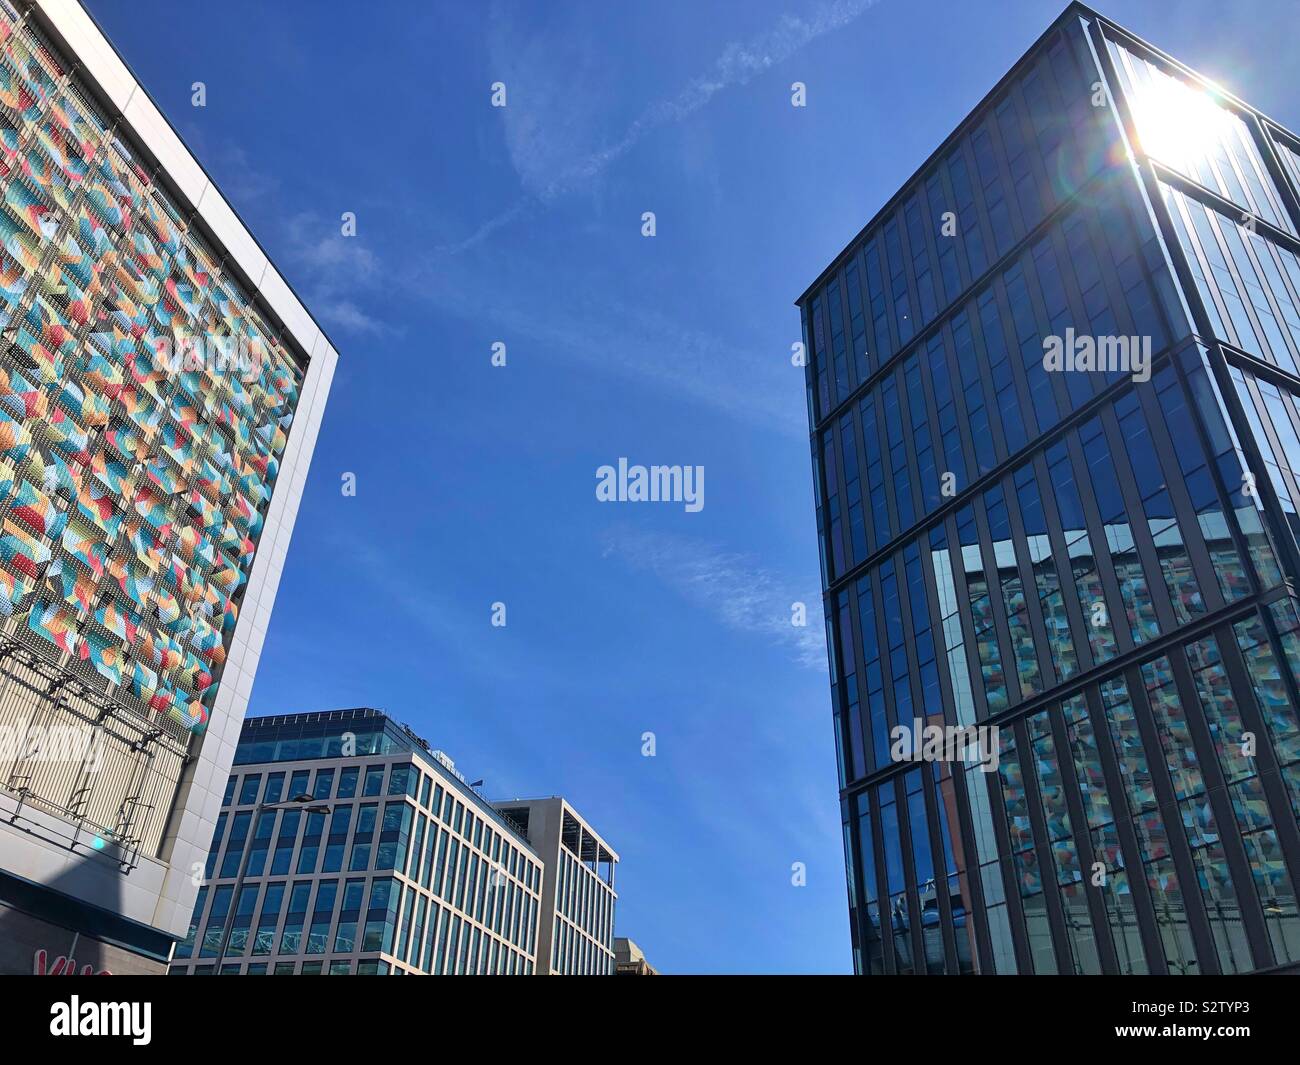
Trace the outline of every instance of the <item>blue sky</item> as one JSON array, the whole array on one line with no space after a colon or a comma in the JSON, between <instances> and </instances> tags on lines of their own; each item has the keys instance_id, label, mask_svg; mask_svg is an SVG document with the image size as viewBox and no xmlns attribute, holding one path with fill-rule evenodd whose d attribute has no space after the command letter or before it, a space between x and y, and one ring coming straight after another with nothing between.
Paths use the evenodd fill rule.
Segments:
<instances>
[{"instance_id":1,"label":"blue sky","mask_svg":"<svg viewBox=\"0 0 1300 1065\"><path fill-rule=\"evenodd\" d=\"M94 15L333 339L340 362L255 687L253 714L375 705L410 723L496 798L563 793L622 854L616 934L632 936L665 972L848 972L850 957L802 376L788 361L799 327L792 301L1060 12L1065 0L988 4L887 0L442 5L408 2L89 0ZM1102 3L1100 10L1296 129L1300 108L1284 58L1300 51L1300 25L1289 2ZM596 501L595 469L618 461L705 466L705 508ZM809 627L790 625L792 602L809 604ZM808 107L790 106L791 82L807 83ZM506 83L507 107L490 107L490 85ZM205 82L207 107L191 107L192 82ZM356 238L339 233L344 211L356 213ZM490 366L495 341L506 343L507 367ZM640 235L644 211L656 213L657 236ZM793 862L805 862L807 886L792 886ZM506 603L506 627L490 625L496 601ZM656 756L642 757L642 733L655 733ZM356 497L341 494L343 473L356 473Z\"/></svg>"}]
</instances>

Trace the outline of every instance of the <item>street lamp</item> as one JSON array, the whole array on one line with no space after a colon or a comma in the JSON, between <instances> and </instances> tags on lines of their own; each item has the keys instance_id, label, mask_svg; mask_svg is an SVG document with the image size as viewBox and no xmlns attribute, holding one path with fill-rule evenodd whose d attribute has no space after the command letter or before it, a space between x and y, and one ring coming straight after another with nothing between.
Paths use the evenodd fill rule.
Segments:
<instances>
[{"instance_id":1,"label":"street lamp","mask_svg":"<svg viewBox=\"0 0 1300 1065\"><path fill-rule=\"evenodd\" d=\"M220 975L233 929L233 925L244 879L249 855L252 849L250 839L245 841L237 876L233 887L230 906L223 929L221 945L216 963L216 974ZM328 803L314 803L314 797L306 793L302 793L286 801L274 803L260 803L253 812L259 814L265 811L296 807L303 809L308 813L329 813L333 807ZM256 832L257 817L250 820L250 831Z\"/></svg>"}]
</instances>

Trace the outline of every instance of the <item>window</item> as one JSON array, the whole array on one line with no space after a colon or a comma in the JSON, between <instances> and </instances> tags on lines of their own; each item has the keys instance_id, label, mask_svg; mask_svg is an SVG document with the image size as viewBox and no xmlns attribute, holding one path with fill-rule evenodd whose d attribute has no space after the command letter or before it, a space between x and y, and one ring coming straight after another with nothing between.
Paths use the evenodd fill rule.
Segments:
<instances>
[{"instance_id":1,"label":"window","mask_svg":"<svg viewBox=\"0 0 1300 1065\"><path fill-rule=\"evenodd\" d=\"M281 802L285 776L284 772L276 772L268 775L266 787L262 802L268 804L273 804Z\"/></svg>"},{"instance_id":2,"label":"window","mask_svg":"<svg viewBox=\"0 0 1300 1065\"><path fill-rule=\"evenodd\" d=\"M907 805L914 879L920 900L920 918L924 972L933 975L944 974L947 970L937 887L923 787L925 776L923 770L918 768L910 771L903 777Z\"/></svg>"},{"instance_id":3,"label":"window","mask_svg":"<svg viewBox=\"0 0 1300 1065\"><path fill-rule=\"evenodd\" d=\"M257 883L246 883L241 886L231 925L231 929L225 955L237 957L245 953L248 946L249 932L261 884Z\"/></svg>"},{"instance_id":4,"label":"window","mask_svg":"<svg viewBox=\"0 0 1300 1065\"><path fill-rule=\"evenodd\" d=\"M359 773L359 767L344 767L340 773L337 795L339 799L355 797Z\"/></svg>"},{"instance_id":5,"label":"window","mask_svg":"<svg viewBox=\"0 0 1300 1065\"><path fill-rule=\"evenodd\" d=\"M307 874L315 872L320 850L321 837L325 823L325 813L318 811L307 812L306 823L299 852L299 857L296 873Z\"/></svg>"},{"instance_id":6,"label":"window","mask_svg":"<svg viewBox=\"0 0 1300 1065\"><path fill-rule=\"evenodd\" d=\"M272 882L267 885L255 934L251 954L256 955L267 955L271 953L274 942L274 936L284 898L286 884L282 882Z\"/></svg>"},{"instance_id":7,"label":"window","mask_svg":"<svg viewBox=\"0 0 1300 1065\"><path fill-rule=\"evenodd\" d=\"M280 830L272 862L271 875L283 875L290 872L290 864L295 846L297 834L302 815L302 810L284 810L281 817Z\"/></svg>"},{"instance_id":8,"label":"window","mask_svg":"<svg viewBox=\"0 0 1300 1065\"><path fill-rule=\"evenodd\" d=\"M290 895L290 902L281 937L280 954L298 954L302 946L302 933L305 922L311 890L311 881L294 882Z\"/></svg>"},{"instance_id":9,"label":"window","mask_svg":"<svg viewBox=\"0 0 1300 1065\"><path fill-rule=\"evenodd\" d=\"M321 880L318 885L314 911L306 948L307 954L324 954L328 947L328 939L334 906L337 896L338 880Z\"/></svg>"},{"instance_id":10,"label":"window","mask_svg":"<svg viewBox=\"0 0 1300 1065\"><path fill-rule=\"evenodd\" d=\"M1066 797L1063 772L1064 768L1053 732L1051 714L1043 711L1027 719L1029 746L1025 753L1034 771L1039 801L1046 832L1046 839L1053 862L1052 877L1057 885L1065 920L1067 946L1074 975L1096 975L1101 973L1101 961L1093 930L1084 878L1084 869L1075 837Z\"/></svg>"},{"instance_id":11,"label":"window","mask_svg":"<svg viewBox=\"0 0 1300 1065\"><path fill-rule=\"evenodd\" d=\"M353 809L352 805L337 805L332 811L321 869L323 873L333 873L341 870L346 842Z\"/></svg>"},{"instance_id":12,"label":"window","mask_svg":"<svg viewBox=\"0 0 1300 1065\"><path fill-rule=\"evenodd\" d=\"M249 856L244 875L251 877L259 877L264 873L267 855L277 815L276 811L266 810L258 814L253 840L250 846Z\"/></svg>"},{"instance_id":13,"label":"window","mask_svg":"<svg viewBox=\"0 0 1300 1065\"><path fill-rule=\"evenodd\" d=\"M261 779L261 774L250 774L244 777L240 790L239 799L239 805L249 805L256 803Z\"/></svg>"},{"instance_id":14,"label":"window","mask_svg":"<svg viewBox=\"0 0 1300 1065\"><path fill-rule=\"evenodd\" d=\"M233 892L233 885L219 885L213 893L211 909L209 915L200 953L201 957L216 957L221 948Z\"/></svg>"},{"instance_id":15,"label":"window","mask_svg":"<svg viewBox=\"0 0 1300 1065\"><path fill-rule=\"evenodd\" d=\"M1073 770L1086 816L1093 862L1101 862L1107 879L1108 889L1099 892L1106 913L1111 941L1118 957L1120 974L1144 974L1149 971L1141 938L1135 903L1115 820L1115 808L1105 782L1104 770L1096 736L1084 696L1077 696L1063 702L1062 707Z\"/></svg>"},{"instance_id":16,"label":"window","mask_svg":"<svg viewBox=\"0 0 1300 1065\"><path fill-rule=\"evenodd\" d=\"M1144 568L1140 558L1135 534L1118 480L1106 429L1101 418L1093 418L1079 428L1080 446L1086 462L1093 498L1098 509L1106 543L1124 606L1130 637L1135 645L1159 635L1159 624Z\"/></svg>"},{"instance_id":17,"label":"window","mask_svg":"<svg viewBox=\"0 0 1300 1065\"><path fill-rule=\"evenodd\" d=\"M1020 896L1033 972L1038 975L1054 975L1059 972L1052 940L1043 877L1033 829L1033 820L1019 760L1017 740L1013 728L1003 728L999 734L1001 746L998 769L1015 873L1014 884Z\"/></svg>"},{"instance_id":18,"label":"window","mask_svg":"<svg viewBox=\"0 0 1300 1065\"><path fill-rule=\"evenodd\" d=\"M899 818L893 782L878 788L876 793L880 811L885 860L885 884L888 895L888 910L894 948L895 973L899 975L915 973L914 954L911 936L912 921L907 896Z\"/></svg>"},{"instance_id":19,"label":"window","mask_svg":"<svg viewBox=\"0 0 1300 1065\"><path fill-rule=\"evenodd\" d=\"M376 869L395 869L399 872L405 873L406 852L412 813L412 807L404 801L386 803L376 856Z\"/></svg>"},{"instance_id":20,"label":"window","mask_svg":"<svg viewBox=\"0 0 1300 1065\"><path fill-rule=\"evenodd\" d=\"M317 772L314 786L313 799L328 799L332 790L334 770L330 769L322 769Z\"/></svg>"},{"instance_id":21,"label":"window","mask_svg":"<svg viewBox=\"0 0 1300 1065\"><path fill-rule=\"evenodd\" d=\"M1126 453L1134 475L1176 617L1181 625L1205 613L1206 609L1160 464L1157 451L1136 393L1131 391L1116 402L1115 409L1127 447Z\"/></svg>"},{"instance_id":22,"label":"window","mask_svg":"<svg viewBox=\"0 0 1300 1065\"><path fill-rule=\"evenodd\" d=\"M1129 807L1129 817L1138 836L1138 846L1144 877L1152 896L1158 930L1164 946L1166 963L1173 974L1192 974L1199 971L1198 959L1191 935L1181 883L1175 870L1163 817L1158 808L1146 754L1125 681L1120 678L1102 684L1102 700L1113 750L1118 762Z\"/></svg>"},{"instance_id":23,"label":"window","mask_svg":"<svg viewBox=\"0 0 1300 1065\"><path fill-rule=\"evenodd\" d=\"M963 975L977 972L978 958L974 924L970 919L971 901L969 880L957 857L965 854L959 835L953 836L953 816L957 809L955 785L949 763L940 761L931 764L933 786L943 864L936 886L946 892L949 903L956 947L957 971Z\"/></svg>"},{"instance_id":24,"label":"window","mask_svg":"<svg viewBox=\"0 0 1300 1065\"><path fill-rule=\"evenodd\" d=\"M1153 713L1160 744L1198 876L1198 883L1218 954L1219 965L1225 973L1248 971L1253 966L1241 916L1242 906L1230 869L1193 736L1179 698L1170 660L1166 655L1143 665L1141 669L1147 698Z\"/></svg>"},{"instance_id":25,"label":"window","mask_svg":"<svg viewBox=\"0 0 1300 1065\"><path fill-rule=\"evenodd\" d=\"M390 877L376 877L372 885L361 951L383 951L391 954L392 949L398 894L396 881Z\"/></svg>"},{"instance_id":26,"label":"window","mask_svg":"<svg viewBox=\"0 0 1300 1065\"><path fill-rule=\"evenodd\" d=\"M176 945L174 955L175 959L188 958L192 956L193 947L209 890L209 886L203 886L199 890L186 938Z\"/></svg>"},{"instance_id":27,"label":"window","mask_svg":"<svg viewBox=\"0 0 1300 1065\"><path fill-rule=\"evenodd\" d=\"M228 817L227 812L221 812L218 817L206 861L204 879L209 880L213 878L215 866Z\"/></svg>"},{"instance_id":28,"label":"window","mask_svg":"<svg viewBox=\"0 0 1300 1065\"><path fill-rule=\"evenodd\" d=\"M334 953L352 953L357 947L356 940L358 924L360 917L365 888L365 879L348 879L345 885L333 949Z\"/></svg>"},{"instance_id":29,"label":"window","mask_svg":"<svg viewBox=\"0 0 1300 1065\"><path fill-rule=\"evenodd\" d=\"M1079 664L1070 631L1070 623L1060 577L1055 561L1046 517L1033 463L1029 462L1015 472L1013 477L1028 549L1028 557L1035 583L1039 608L1046 631L1048 648L1058 682L1067 680L1078 672Z\"/></svg>"},{"instance_id":30,"label":"window","mask_svg":"<svg viewBox=\"0 0 1300 1065\"><path fill-rule=\"evenodd\" d=\"M1018 546L1012 536L1003 488L999 485L983 494L1003 602L1007 615L1007 623L1022 697L1027 698L1042 691L1044 686L1031 626L1020 567Z\"/></svg>"},{"instance_id":31,"label":"window","mask_svg":"<svg viewBox=\"0 0 1300 1065\"><path fill-rule=\"evenodd\" d=\"M413 771L413 766L409 764L392 766L389 778L388 795L401 795L407 791L408 781Z\"/></svg>"},{"instance_id":32,"label":"window","mask_svg":"<svg viewBox=\"0 0 1300 1065\"><path fill-rule=\"evenodd\" d=\"M231 830L222 861L220 877L235 877L239 874L245 844L252 816L251 811L244 811L236 814L231 821Z\"/></svg>"}]
</instances>

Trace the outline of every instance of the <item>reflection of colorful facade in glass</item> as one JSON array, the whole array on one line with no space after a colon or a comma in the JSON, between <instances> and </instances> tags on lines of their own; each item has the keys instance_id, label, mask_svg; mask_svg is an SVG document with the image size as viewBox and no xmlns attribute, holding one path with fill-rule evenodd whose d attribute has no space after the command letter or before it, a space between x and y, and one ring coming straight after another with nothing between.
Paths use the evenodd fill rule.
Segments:
<instances>
[{"instance_id":1,"label":"reflection of colorful facade in glass","mask_svg":"<svg viewBox=\"0 0 1300 1065\"><path fill-rule=\"evenodd\" d=\"M186 224L167 196L69 80L63 67L4 4L0 4L0 494L0 612L5 632L129 706L197 733L205 728L302 384L302 371L268 323ZM204 356L179 362L167 356L182 350ZM215 351L244 353L244 361L212 356Z\"/></svg>"},{"instance_id":2,"label":"reflection of colorful facade in glass","mask_svg":"<svg viewBox=\"0 0 1300 1065\"><path fill-rule=\"evenodd\" d=\"M855 967L860 973L1178 973L1300 971L1300 366L1300 138L1081 4L1074 2L800 298L806 377ZM1150 371L1049 369L1044 351L1070 333L1100 342L1130 337L1150 342ZM996 730L999 762L914 759L905 741L915 723Z\"/></svg>"}]
</instances>

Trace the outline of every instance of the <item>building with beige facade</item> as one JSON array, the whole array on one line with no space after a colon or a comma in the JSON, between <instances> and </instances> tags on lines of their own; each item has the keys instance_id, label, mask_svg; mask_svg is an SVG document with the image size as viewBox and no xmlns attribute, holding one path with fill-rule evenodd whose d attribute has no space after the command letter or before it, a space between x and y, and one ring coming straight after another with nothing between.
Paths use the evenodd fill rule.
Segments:
<instances>
[{"instance_id":1,"label":"building with beige facade","mask_svg":"<svg viewBox=\"0 0 1300 1065\"><path fill-rule=\"evenodd\" d=\"M616 975L659 975L659 971L649 964L643 952L635 942L629 938L617 937L614 941L614 947L616 962Z\"/></svg>"},{"instance_id":2,"label":"building with beige facade","mask_svg":"<svg viewBox=\"0 0 1300 1065\"><path fill-rule=\"evenodd\" d=\"M615 971L614 939L615 871L620 857L564 798L553 797L538 799L519 799L496 802L495 807L525 834L544 863L545 877L541 892L542 916L537 956L539 973L563 975L613 975Z\"/></svg>"}]
</instances>

